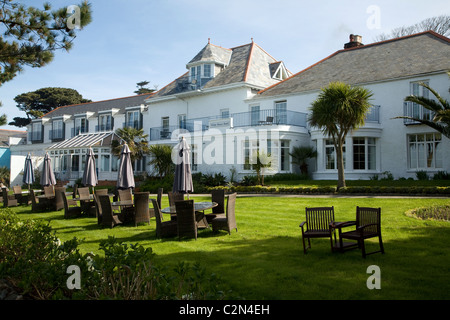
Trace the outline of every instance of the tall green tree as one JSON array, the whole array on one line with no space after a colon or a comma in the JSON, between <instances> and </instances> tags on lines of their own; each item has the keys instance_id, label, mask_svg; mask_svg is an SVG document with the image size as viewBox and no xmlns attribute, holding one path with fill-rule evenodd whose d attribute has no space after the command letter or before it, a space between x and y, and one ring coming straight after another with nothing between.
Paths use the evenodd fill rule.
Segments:
<instances>
[{"instance_id":1,"label":"tall green tree","mask_svg":"<svg viewBox=\"0 0 450 320\"><path fill-rule=\"evenodd\" d=\"M116 130L116 134L124 141L128 144L128 146L131 152L131 158L132 162L142 159L145 155L149 154L148 135L144 134L144 129L137 129L130 127L125 128L120 128ZM111 144L112 148L112 153L117 156L120 157L122 146L121 142L117 140L113 140Z\"/></svg>"},{"instance_id":2,"label":"tall green tree","mask_svg":"<svg viewBox=\"0 0 450 320\"><path fill-rule=\"evenodd\" d=\"M21 94L15 97L14 99L17 104L17 108L25 113L27 117L16 117L8 124L20 127L28 125L32 119L38 118L58 107L89 102L92 100L85 99L76 90L68 88L59 88L49 87L47 88L42 88L35 91Z\"/></svg>"},{"instance_id":3,"label":"tall green tree","mask_svg":"<svg viewBox=\"0 0 450 320\"><path fill-rule=\"evenodd\" d=\"M322 89L318 97L311 105L311 112L309 120L310 125L321 129L324 134L332 138L336 152L338 175L338 189L346 186L345 181L343 155L343 148L346 136L350 131L356 129L365 123L366 116L371 107L369 101L373 94L372 92L362 87L348 85L342 82L329 83L329 86Z\"/></svg>"},{"instance_id":4,"label":"tall green tree","mask_svg":"<svg viewBox=\"0 0 450 320\"><path fill-rule=\"evenodd\" d=\"M426 83L420 83L419 85L429 90L434 96L436 100L430 98L426 98L422 96L418 96L410 95L403 100L411 102L416 103L433 112L434 115L432 119L423 119L414 117L404 116L400 116L395 118L400 118L412 120L428 126L443 134L448 138L450 138L450 105L449 101L445 99L440 95Z\"/></svg>"},{"instance_id":5,"label":"tall green tree","mask_svg":"<svg viewBox=\"0 0 450 320\"><path fill-rule=\"evenodd\" d=\"M52 61L55 50L61 50L70 51L76 36L76 30L81 29L91 22L91 9L90 5L86 0L77 6L72 6L68 11L68 7L52 10L51 3L44 3L43 10L11 0L0 0L0 85L13 79L25 66L36 67L43 67ZM3 117L3 124L6 124L6 117Z\"/></svg>"}]
</instances>

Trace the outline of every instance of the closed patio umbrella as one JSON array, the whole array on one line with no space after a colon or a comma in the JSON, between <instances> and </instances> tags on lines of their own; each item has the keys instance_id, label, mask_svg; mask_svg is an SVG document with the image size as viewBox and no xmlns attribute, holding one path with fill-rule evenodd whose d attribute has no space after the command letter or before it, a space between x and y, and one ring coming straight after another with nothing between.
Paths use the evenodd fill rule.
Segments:
<instances>
[{"instance_id":1,"label":"closed patio umbrella","mask_svg":"<svg viewBox=\"0 0 450 320\"><path fill-rule=\"evenodd\" d=\"M134 174L131 162L131 152L127 144L125 143L122 148L120 159L119 169L118 173L117 188L120 189L125 189L134 188L135 186Z\"/></svg>"},{"instance_id":2,"label":"closed patio umbrella","mask_svg":"<svg viewBox=\"0 0 450 320\"><path fill-rule=\"evenodd\" d=\"M189 198L189 193L194 191L191 171L190 162L190 148L187 142L184 137L183 137L178 145L174 147L172 155L172 159L175 164L175 173L173 187L173 192L187 193Z\"/></svg>"},{"instance_id":3,"label":"closed patio umbrella","mask_svg":"<svg viewBox=\"0 0 450 320\"><path fill-rule=\"evenodd\" d=\"M34 183L35 179L34 174L32 162L31 155L29 152L25 160L24 170L23 177L23 183L27 184L28 185L28 189L30 189L30 185Z\"/></svg>"},{"instance_id":4,"label":"closed patio umbrella","mask_svg":"<svg viewBox=\"0 0 450 320\"><path fill-rule=\"evenodd\" d=\"M48 154L47 152L44 158L43 169L41 177L41 185L44 186L56 185L56 179L54 175L54 173L51 167L51 160Z\"/></svg>"},{"instance_id":5,"label":"closed patio umbrella","mask_svg":"<svg viewBox=\"0 0 450 320\"><path fill-rule=\"evenodd\" d=\"M89 148L86 154L86 159L82 180L82 184L85 186L89 186L93 187L97 185L98 181L95 164L95 156L92 148Z\"/></svg>"}]
</instances>

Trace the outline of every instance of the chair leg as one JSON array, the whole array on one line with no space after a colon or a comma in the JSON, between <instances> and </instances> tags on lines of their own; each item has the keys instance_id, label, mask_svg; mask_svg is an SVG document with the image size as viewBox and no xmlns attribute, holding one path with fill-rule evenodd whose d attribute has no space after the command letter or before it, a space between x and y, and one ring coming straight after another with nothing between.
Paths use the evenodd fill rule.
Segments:
<instances>
[{"instance_id":1,"label":"chair leg","mask_svg":"<svg viewBox=\"0 0 450 320\"><path fill-rule=\"evenodd\" d=\"M380 250L383 255L384 253L384 248L382 240L381 233L379 236L379 240Z\"/></svg>"},{"instance_id":2,"label":"chair leg","mask_svg":"<svg viewBox=\"0 0 450 320\"><path fill-rule=\"evenodd\" d=\"M362 254L363 258L367 258L366 257L365 245L364 240L359 241L361 242L361 244Z\"/></svg>"}]
</instances>

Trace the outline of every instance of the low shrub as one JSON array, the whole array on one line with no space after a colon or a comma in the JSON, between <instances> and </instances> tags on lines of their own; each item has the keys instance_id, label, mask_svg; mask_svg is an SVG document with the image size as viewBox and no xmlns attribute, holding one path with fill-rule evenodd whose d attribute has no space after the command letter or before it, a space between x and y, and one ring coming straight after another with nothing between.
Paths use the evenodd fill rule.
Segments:
<instances>
[{"instance_id":1,"label":"low shrub","mask_svg":"<svg viewBox=\"0 0 450 320\"><path fill-rule=\"evenodd\" d=\"M53 299L170 299L223 299L232 295L220 289L221 283L214 274L210 275L198 264L192 266L182 261L172 270L155 264L151 248L145 248L141 245L130 245L119 242L113 236L100 242L100 250L104 251L104 257L88 254L81 254L78 249L79 242L76 238L61 244L49 226L40 221L28 220L21 221L11 210L3 209L0 213L0 279L8 279L26 299L48 300ZM69 288L68 282L71 275L68 271L68 266L77 266L80 271L80 288Z\"/></svg>"},{"instance_id":2,"label":"low shrub","mask_svg":"<svg viewBox=\"0 0 450 320\"><path fill-rule=\"evenodd\" d=\"M427 219L440 220L450 221L450 205L447 205L443 206L435 206L423 208L418 208L410 210L406 213L407 215L416 217L417 218L425 220Z\"/></svg>"}]
</instances>

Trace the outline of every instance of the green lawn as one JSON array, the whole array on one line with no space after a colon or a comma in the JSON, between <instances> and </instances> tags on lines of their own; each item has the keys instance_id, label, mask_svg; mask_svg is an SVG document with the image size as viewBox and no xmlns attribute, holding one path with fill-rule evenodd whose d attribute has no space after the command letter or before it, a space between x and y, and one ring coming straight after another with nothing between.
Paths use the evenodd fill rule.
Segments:
<instances>
[{"instance_id":1,"label":"green lawn","mask_svg":"<svg viewBox=\"0 0 450 320\"><path fill-rule=\"evenodd\" d=\"M80 247L82 251L102 254L98 250L99 241L111 235L126 243L139 243L146 247L151 247L156 254L156 259L168 265L175 265L178 261L199 262L210 273L216 273L223 279L226 286L236 294L246 299L286 299L450 299L450 222L440 221L423 221L404 215L408 209L425 206L449 204L449 198L430 199L418 198L365 198L250 197L238 196L236 204L236 216L239 232L233 231L230 236L227 232L214 233L210 230L200 230L197 240L156 239L154 218L149 225L129 226L119 226L112 229L99 227L95 218L82 218L67 220L63 219L63 211L38 214L30 214L30 207L13 208L22 218L47 219L62 241L74 238L85 239ZM359 250L342 253L331 253L328 239L312 239L312 248L306 256L303 252L299 223L305 219L305 206L334 206L336 219L340 221L354 220L356 205L382 207L382 231L386 254L374 254L363 259ZM373 264L381 268L381 289L369 290L366 285L368 277L367 268ZM376 247L376 242L368 244L368 250ZM163 206L167 205L167 195L163 200ZM193 196L194 201L206 198Z\"/></svg>"}]
</instances>

